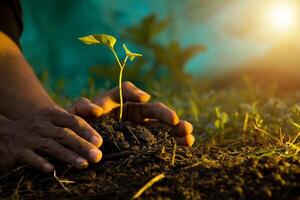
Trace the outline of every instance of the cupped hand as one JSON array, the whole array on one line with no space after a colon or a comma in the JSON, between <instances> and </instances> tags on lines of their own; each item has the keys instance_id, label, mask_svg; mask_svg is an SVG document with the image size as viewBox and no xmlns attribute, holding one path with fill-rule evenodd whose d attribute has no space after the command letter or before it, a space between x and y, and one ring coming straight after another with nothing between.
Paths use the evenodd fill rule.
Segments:
<instances>
[{"instance_id":1,"label":"cupped hand","mask_svg":"<svg viewBox=\"0 0 300 200\"><path fill-rule=\"evenodd\" d=\"M192 146L195 140L194 136L192 135L193 127L190 123L184 120L180 120L176 112L171 109L162 103L149 103L151 96L138 88L130 82L123 82L122 86L123 88L123 98L124 102L123 119L138 124L146 124L164 129L164 130L168 129L172 133L179 145ZM70 113L85 117L99 117L104 115L108 115L118 120L120 106L119 91L117 87L97 97L92 101L84 98L80 99L67 109Z\"/></svg>"},{"instance_id":2,"label":"cupped hand","mask_svg":"<svg viewBox=\"0 0 300 200\"><path fill-rule=\"evenodd\" d=\"M50 172L54 170L54 166L42 156L41 157L40 153L54 157L77 168L85 168L88 166L88 162L97 162L101 159L102 155L101 151L98 149L102 143L102 138L90 125L81 118L70 113L59 107L54 106L33 115L17 121L1 120L0 125L0 168L8 168L13 166L18 163L24 163L44 172Z\"/></svg>"}]
</instances>

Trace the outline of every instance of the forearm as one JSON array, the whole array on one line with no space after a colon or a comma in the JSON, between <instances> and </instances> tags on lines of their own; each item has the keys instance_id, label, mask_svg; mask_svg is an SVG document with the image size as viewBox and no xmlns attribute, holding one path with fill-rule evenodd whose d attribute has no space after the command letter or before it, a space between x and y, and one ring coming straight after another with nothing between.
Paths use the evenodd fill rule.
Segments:
<instances>
[{"instance_id":1,"label":"forearm","mask_svg":"<svg viewBox=\"0 0 300 200\"><path fill-rule=\"evenodd\" d=\"M0 32L0 91L0 113L10 119L18 119L26 116L38 111L54 105L54 103L42 86L36 77L30 66L27 62L18 48L7 36Z\"/></svg>"}]
</instances>

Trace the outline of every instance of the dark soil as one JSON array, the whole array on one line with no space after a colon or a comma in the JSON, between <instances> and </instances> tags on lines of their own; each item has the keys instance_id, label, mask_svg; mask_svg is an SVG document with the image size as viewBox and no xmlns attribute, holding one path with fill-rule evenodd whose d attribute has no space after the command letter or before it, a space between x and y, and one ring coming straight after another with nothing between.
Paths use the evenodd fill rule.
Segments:
<instances>
[{"instance_id":1,"label":"dark soil","mask_svg":"<svg viewBox=\"0 0 300 200\"><path fill-rule=\"evenodd\" d=\"M86 170L77 170L54 160L50 160L56 164L57 177L64 183L65 189L52 175L45 175L27 167L21 167L14 170L0 172L0 193L1 199L19 198L24 199L131 199L148 181L164 172L165 177L148 188L139 198L146 199L268 199L300 199L300 156L288 157L276 155L262 157L254 156L257 149L254 144L244 145L227 145L223 147L210 145L196 146L192 148L177 146L174 139L165 132L158 130L124 123L120 124L111 119L103 119L91 123L101 134L104 139L104 144L102 148L104 156L101 162L91 166Z\"/></svg>"}]
</instances>

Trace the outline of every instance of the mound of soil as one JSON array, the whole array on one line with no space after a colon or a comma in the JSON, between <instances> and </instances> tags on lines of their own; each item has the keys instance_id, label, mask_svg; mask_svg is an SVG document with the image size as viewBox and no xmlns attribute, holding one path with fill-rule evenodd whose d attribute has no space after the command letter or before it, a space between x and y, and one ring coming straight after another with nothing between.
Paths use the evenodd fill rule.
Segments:
<instances>
[{"instance_id":1,"label":"mound of soil","mask_svg":"<svg viewBox=\"0 0 300 200\"><path fill-rule=\"evenodd\" d=\"M57 179L53 175L46 175L24 166L8 171L1 171L0 176L0 193L1 199L19 198L24 199L130 199L135 196L142 199L269 199L300 199L300 156L291 157L275 156L260 157L251 156L257 147L238 145L222 147L212 146L197 146L190 148L178 146L173 138L168 133L160 130L128 123L120 123L108 118L91 122L92 126L101 133L104 140L102 149L104 157L100 163L90 166L85 170L78 170L57 161L51 160L56 166Z\"/></svg>"}]
</instances>

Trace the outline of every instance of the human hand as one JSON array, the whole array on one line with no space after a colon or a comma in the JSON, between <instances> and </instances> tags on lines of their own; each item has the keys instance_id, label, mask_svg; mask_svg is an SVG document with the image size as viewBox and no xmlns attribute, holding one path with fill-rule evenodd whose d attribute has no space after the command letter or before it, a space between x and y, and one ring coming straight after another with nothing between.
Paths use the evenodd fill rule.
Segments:
<instances>
[{"instance_id":1,"label":"human hand","mask_svg":"<svg viewBox=\"0 0 300 200\"><path fill-rule=\"evenodd\" d=\"M59 107L54 106L28 117L16 121L4 120L5 119L0 120L0 168L8 168L13 166L17 163L24 163L44 172L50 172L54 170L54 166L38 153L43 153L58 159L77 168L86 168L88 165L88 161L96 163L101 159L102 155L101 151L98 149L102 144L102 138L90 125L81 118L71 114Z\"/></svg>"},{"instance_id":2,"label":"human hand","mask_svg":"<svg viewBox=\"0 0 300 200\"><path fill-rule=\"evenodd\" d=\"M134 123L141 124L147 124L164 129L172 129L170 131L180 145L190 146L194 143L195 139L192 134L193 126L188 121L180 120L175 111L172 110L165 105L161 103L148 103L151 97L151 96L138 88L129 82L124 82L122 85L123 89L124 109L123 120L127 120ZM119 114L119 104L120 100L118 87L117 87L103 94L98 96L92 101L82 98L76 102L70 107L67 110L72 113L80 116L87 117L98 117L104 115L108 115L118 120Z\"/></svg>"}]
</instances>

